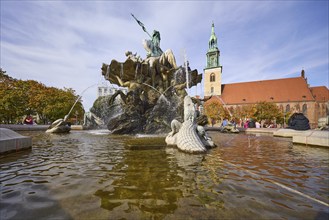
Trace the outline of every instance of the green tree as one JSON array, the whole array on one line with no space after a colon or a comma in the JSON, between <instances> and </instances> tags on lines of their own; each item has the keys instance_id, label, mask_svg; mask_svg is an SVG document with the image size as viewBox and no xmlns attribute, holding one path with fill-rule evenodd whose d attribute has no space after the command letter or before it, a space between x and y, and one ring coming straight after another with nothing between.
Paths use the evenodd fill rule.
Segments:
<instances>
[{"instance_id":1,"label":"green tree","mask_svg":"<svg viewBox=\"0 0 329 220\"><path fill-rule=\"evenodd\" d=\"M12 78L4 73L6 72L1 69L0 82L0 121L3 123L16 123L20 121L22 116L28 112L27 104L28 100L26 95L27 93L27 88L25 83L21 80L17 80Z\"/></svg>"},{"instance_id":2,"label":"green tree","mask_svg":"<svg viewBox=\"0 0 329 220\"><path fill-rule=\"evenodd\" d=\"M229 119L230 119L230 115L227 109L225 109L219 100L215 99L210 99L212 100L207 101L204 105L205 114L210 120L221 121L226 118Z\"/></svg>"},{"instance_id":3,"label":"green tree","mask_svg":"<svg viewBox=\"0 0 329 220\"><path fill-rule=\"evenodd\" d=\"M55 120L59 118L64 118L65 115L69 113L70 109L78 98L73 89L69 88L60 89L52 87L48 87L36 81L32 80L23 81L12 78L5 73L7 72L0 69L0 123L14 123L21 122L24 116L31 114L39 116L43 123L47 123ZM79 120L83 120L84 110L80 99L71 112L79 116Z\"/></svg>"},{"instance_id":4,"label":"green tree","mask_svg":"<svg viewBox=\"0 0 329 220\"><path fill-rule=\"evenodd\" d=\"M53 121L59 118L64 118L65 115L68 114L74 104L78 98L75 94L74 90L65 88L63 90L52 87L50 87L46 89L45 94L44 100L46 104L45 105L41 114L43 119L45 122L49 121ZM73 114L77 112L79 116L79 120L82 120L84 113L83 107L81 101L79 101L74 107L72 111L71 112L70 117L73 117Z\"/></svg>"},{"instance_id":5,"label":"green tree","mask_svg":"<svg viewBox=\"0 0 329 220\"><path fill-rule=\"evenodd\" d=\"M283 123L283 115L279 108L279 107L276 106L276 104L267 102L263 101L265 102L258 102L255 106L256 112L255 110L254 117L255 119L259 121L263 120L270 121L276 120L277 123Z\"/></svg>"}]
</instances>

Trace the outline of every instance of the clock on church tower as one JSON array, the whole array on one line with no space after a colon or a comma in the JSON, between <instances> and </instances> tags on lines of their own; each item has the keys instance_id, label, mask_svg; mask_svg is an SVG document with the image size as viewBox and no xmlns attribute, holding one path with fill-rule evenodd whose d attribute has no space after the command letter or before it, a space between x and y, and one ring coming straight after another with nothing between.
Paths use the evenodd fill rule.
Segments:
<instances>
[{"instance_id":1,"label":"clock on church tower","mask_svg":"<svg viewBox=\"0 0 329 220\"><path fill-rule=\"evenodd\" d=\"M211 34L209 41L209 47L206 55L207 57L207 61L206 66L204 70L204 97L208 97L212 95L221 95L221 84L222 66L220 66L219 60L220 52L217 45L217 38L215 34L214 27L214 23L212 23L212 27Z\"/></svg>"}]
</instances>

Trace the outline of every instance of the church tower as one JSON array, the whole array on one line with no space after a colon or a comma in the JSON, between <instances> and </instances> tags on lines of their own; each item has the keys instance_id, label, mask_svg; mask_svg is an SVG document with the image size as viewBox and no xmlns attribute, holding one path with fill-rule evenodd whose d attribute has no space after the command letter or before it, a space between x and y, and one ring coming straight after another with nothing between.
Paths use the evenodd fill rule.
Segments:
<instances>
[{"instance_id":1,"label":"church tower","mask_svg":"<svg viewBox=\"0 0 329 220\"><path fill-rule=\"evenodd\" d=\"M212 23L211 35L209 41L209 46L207 54L206 53L207 59L206 66L204 70L204 97L208 97L212 95L221 95L221 84L222 66L220 66L219 58L220 54L220 52L217 45L217 38L215 34L214 27L214 23Z\"/></svg>"}]
</instances>

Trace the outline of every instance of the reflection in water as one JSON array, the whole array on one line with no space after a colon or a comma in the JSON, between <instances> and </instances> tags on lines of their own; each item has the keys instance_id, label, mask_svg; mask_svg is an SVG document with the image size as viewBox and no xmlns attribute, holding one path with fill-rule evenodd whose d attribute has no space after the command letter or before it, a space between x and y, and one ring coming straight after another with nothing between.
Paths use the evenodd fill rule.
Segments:
<instances>
[{"instance_id":1,"label":"reflection in water","mask_svg":"<svg viewBox=\"0 0 329 220\"><path fill-rule=\"evenodd\" d=\"M139 137L109 135L107 131L75 131L65 135L47 134L43 132L22 133L33 137L33 150L0 156L1 177L0 219L38 219L42 218L69 219L187 219L234 219L238 218L255 219L327 219L329 214L329 185L329 154L328 149L293 145L289 139L241 134L221 134L212 132L211 136L218 146L205 154L186 154L174 148L165 147L164 137Z\"/></svg>"},{"instance_id":2,"label":"reflection in water","mask_svg":"<svg viewBox=\"0 0 329 220\"><path fill-rule=\"evenodd\" d=\"M179 187L183 179L177 175L177 169L174 164L170 163L164 150L161 150L136 150L128 151L123 155L124 159L113 168L114 173L115 172L121 173L123 175L118 178L108 187L104 189L100 189L96 191L95 195L101 198L101 207L111 211L116 215L114 209L119 210L118 216L123 216L122 211L129 212L136 210L147 215L146 217L162 217L176 209L177 207L176 203L178 198L182 197L182 193Z\"/></svg>"}]
</instances>

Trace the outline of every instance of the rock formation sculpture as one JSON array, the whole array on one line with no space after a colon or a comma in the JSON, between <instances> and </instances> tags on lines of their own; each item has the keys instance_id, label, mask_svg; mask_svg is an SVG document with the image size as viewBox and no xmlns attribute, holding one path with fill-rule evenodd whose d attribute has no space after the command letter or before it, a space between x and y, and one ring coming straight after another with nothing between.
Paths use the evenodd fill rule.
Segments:
<instances>
[{"instance_id":1,"label":"rock formation sculpture","mask_svg":"<svg viewBox=\"0 0 329 220\"><path fill-rule=\"evenodd\" d=\"M184 122L182 123L175 119L171 122L171 126L172 130L167 136L165 140L168 145L176 145L180 150L193 153L198 152L205 152L209 148L216 147L210 137L208 137L203 127L199 125L197 125L196 120L196 116L197 116L195 108L192 100L189 96L185 96L184 101Z\"/></svg>"},{"instance_id":2,"label":"rock formation sculpture","mask_svg":"<svg viewBox=\"0 0 329 220\"><path fill-rule=\"evenodd\" d=\"M148 53L144 60L136 53L129 51L125 52L127 59L123 62L119 62L113 59L110 64L103 63L101 68L103 77L112 84L122 87L128 87L127 95L119 90L109 99L109 106L114 105L116 99L119 98L123 101L120 103L122 111L109 120L102 119L108 122L107 126L110 131L115 134L153 133L166 133L170 131L170 123L174 118L183 118L183 98L187 95L185 88L194 86L201 82L202 78L202 74L198 74L197 70L192 71L189 67L183 66L177 66L174 54L170 48L163 53L160 47L160 32L154 31L152 36L148 34L152 39L144 41L144 47ZM143 24L134 17L140 26L142 26L144 31L147 32ZM186 69L189 73L189 82L186 82Z\"/></svg>"}]
</instances>

